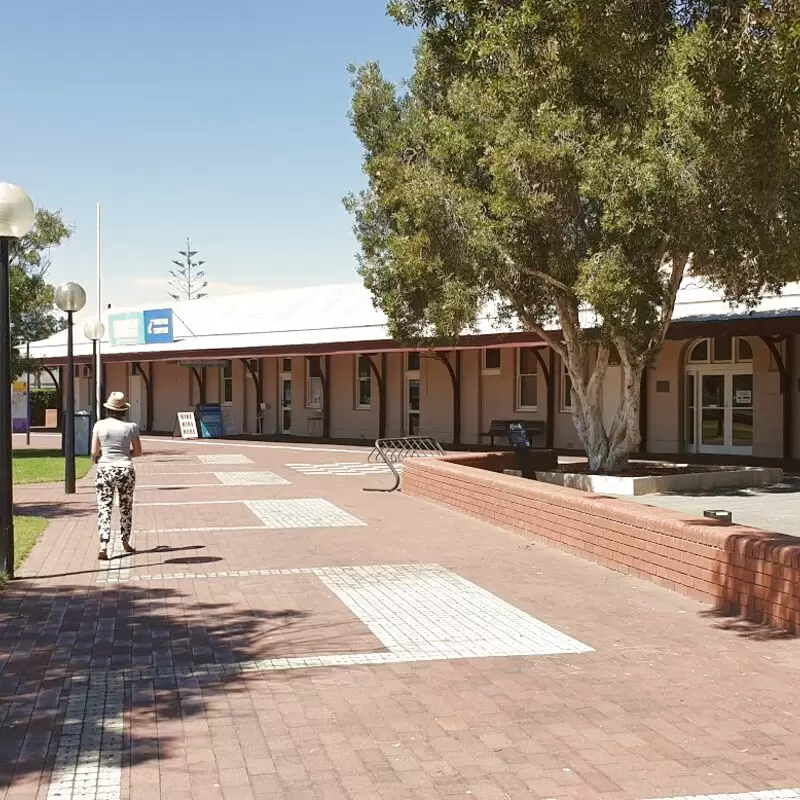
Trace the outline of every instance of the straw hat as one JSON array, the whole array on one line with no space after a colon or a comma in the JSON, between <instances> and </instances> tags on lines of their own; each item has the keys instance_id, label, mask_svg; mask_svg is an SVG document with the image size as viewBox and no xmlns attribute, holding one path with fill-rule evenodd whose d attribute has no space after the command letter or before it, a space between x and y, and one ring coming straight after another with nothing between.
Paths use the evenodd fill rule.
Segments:
<instances>
[{"instance_id":1,"label":"straw hat","mask_svg":"<svg viewBox=\"0 0 800 800\"><path fill-rule=\"evenodd\" d=\"M113 411L124 411L130 409L130 404L126 401L124 393L120 392L112 392L105 403L103 404L106 409Z\"/></svg>"}]
</instances>

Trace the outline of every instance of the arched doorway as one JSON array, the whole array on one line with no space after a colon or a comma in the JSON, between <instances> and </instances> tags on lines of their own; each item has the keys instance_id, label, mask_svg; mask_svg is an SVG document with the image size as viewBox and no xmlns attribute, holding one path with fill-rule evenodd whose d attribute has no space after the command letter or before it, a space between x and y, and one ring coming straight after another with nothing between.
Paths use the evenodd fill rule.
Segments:
<instances>
[{"instance_id":1,"label":"arched doorway","mask_svg":"<svg viewBox=\"0 0 800 800\"><path fill-rule=\"evenodd\" d=\"M717 454L752 455L754 419L753 349L747 338L741 337L719 336L694 342L688 349L685 370L685 439L688 453Z\"/></svg>"}]
</instances>

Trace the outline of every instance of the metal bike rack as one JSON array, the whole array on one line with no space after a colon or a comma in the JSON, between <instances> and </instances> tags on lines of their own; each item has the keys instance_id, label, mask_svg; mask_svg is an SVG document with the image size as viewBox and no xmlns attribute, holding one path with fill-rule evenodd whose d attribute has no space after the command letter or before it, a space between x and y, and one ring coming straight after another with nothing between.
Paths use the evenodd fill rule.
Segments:
<instances>
[{"instance_id":1,"label":"metal bike rack","mask_svg":"<svg viewBox=\"0 0 800 800\"><path fill-rule=\"evenodd\" d=\"M373 449L366 460L370 463L385 463L394 475L395 481L394 485L389 489L371 488L364 488L364 491L385 492L392 492L398 489L400 485L400 475L395 465L409 458L429 458L444 455L444 451L439 442L431 437L410 436L377 440Z\"/></svg>"}]
</instances>

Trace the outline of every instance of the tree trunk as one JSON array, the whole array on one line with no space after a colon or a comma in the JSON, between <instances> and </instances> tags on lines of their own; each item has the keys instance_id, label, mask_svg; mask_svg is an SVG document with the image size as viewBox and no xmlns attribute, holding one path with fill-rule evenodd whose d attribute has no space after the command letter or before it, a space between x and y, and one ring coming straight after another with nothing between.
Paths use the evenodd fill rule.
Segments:
<instances>
[{"instance_id":1,"label":"tree trunk","mask_svg":"<svg viewBox=\"0 0 800 800\"><path fill-rule=\"evenodd\" d=\"M572 381L572 415L576 430L587 454L589 469L594 472L611 473L621 471L627 466L630 455L636 451L640 443L639 418L643 365L638 361L632 361L624 351L624 344L619 347L623 377L623 389L619 404L610 429L606 430L603 419L603 394L602 389L608 367L609 351L605 345L599 346L597 361L591 375L586 378L587 348L585 344L576 347L567 344L567 369Z\"/></svg>"}]
</instances>

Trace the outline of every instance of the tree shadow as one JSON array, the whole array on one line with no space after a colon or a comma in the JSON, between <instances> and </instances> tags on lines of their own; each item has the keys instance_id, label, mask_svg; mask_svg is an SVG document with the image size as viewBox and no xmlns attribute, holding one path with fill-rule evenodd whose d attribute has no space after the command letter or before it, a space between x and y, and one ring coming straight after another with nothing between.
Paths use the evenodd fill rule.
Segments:
<instances>
[{"instance_id":1,"label":"tree shadow","mask_svg":"<svg viewBox=\"0 0 800 800\"><path fill-rule=\"evenodd\" d=\"M48 519L61 518L81 518L93 515L97 513L95 508L74 502L66 501L62 502L52 501L44 502L36 501L24 502L14 501L14 514L18 516L36 516Z\"/></svg>"},{"instance_id":2,"label":"tree shadow","mask_svg":"<svg viewBox=\"0 0 800 800\"><path fill-rule=\"evenodd\" d=\"M206 705L216 693L226 700L251 690L246 675L234 672L235 665L267 659L354 652L384 651L374 638L365 647L363 627L352 618L313 612L291 603L248 597L249 604L203 601L172 588L148 584L42 586L34 580L22 579L10 582L0 596L0 788L50 769L61 729L82 724L82 731L101 731L108 722L103 704L87 703L83 720L65 720L66 703L90 674L92 681L127 677L112 691L124 691L126 720L125 743L129 766L153 760L164 761L184 745L168 735L153 735L153 719L183 721L206 712ZM187 674L188 669L230 665L230 673L218 672ZM298 671L269 672L271 682L291 680ZM122 671L158 669L143 679Z\"/></svg>"},{"instance_id":3,"label":"tree shadow","mask_svg":"<svg viewBox=\"0 0 800 800\"><path fill-rule=\"evenodd\" d=\"M779 483L758 486L742 487L717 487L710 489L685 489L670 491L665 491L658 493L666 496L711 497L746 498L777 495L788 495L800 493L800 476L792 475L785 475Z\"/></svg>"},{"instance_id":4,"label":"tree shadow","mask_svg":"<svg viewBox=\"0 0 800 800\"><path fill-rule=\"evenodd\" d=\"M753 639L782 639L800 636L800 542L796 536L742 528L725 539L722 559L715 562L712 572L712 580L717 592L715 608L705 614L723 621L716 626Z\"/></svg>"}]
</instances>

